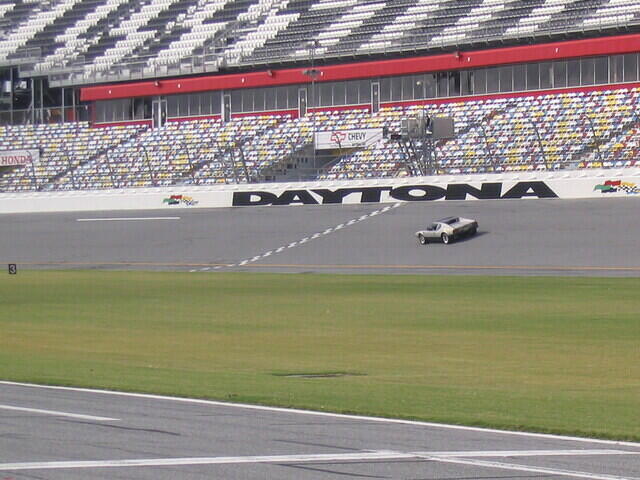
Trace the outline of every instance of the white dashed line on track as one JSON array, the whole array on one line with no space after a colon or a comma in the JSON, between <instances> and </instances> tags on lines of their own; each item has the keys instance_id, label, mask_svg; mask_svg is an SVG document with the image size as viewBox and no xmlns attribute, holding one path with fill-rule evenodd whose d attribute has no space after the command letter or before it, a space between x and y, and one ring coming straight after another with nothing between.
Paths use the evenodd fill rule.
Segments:
<instances>
[{"instance_id":1,"label":"white dashed line on track","mask_svg":"<svg viewBox=\"0 0 640 480\"><path fill-rule=\"evenodd\" d=\"M308 237L304 237L298 241L292 242L285 246L282 246L274 250L270 250L264 253L242 261L237 266L244 266L246 265L276 254L281 253L285 250L293 248L307 243L310 241L330 234L361 222L380 214L402 206L403 202L398 202L398 203L376 210L344 223L341 223L332 228L328 228L321 232L317 232ZM236 265L228 265L227 268L233 267Z\"/></svg>"},{"instance_id":2,"label":"white dashed line on track","mask_svg":"<svg viewBox=\"0 0 640 480\"><path fill-rule=\"evenodd\" d=\"M107 218L103 217L97 217L95 218L79 218L75 220L78 222L98 222L121 221L150 221L173 220L180 220L182 217L111 217Z\"/></svg>"},{"instance_id":3,"label":"white dashed line on track","mask_svg":"<svg viewBox=\"0 0 640 480\"><path fill-rule=\"evenodd\" d=\"M100 422L118 421L119 419L82 414L48 410L30 408L5 405L0 405L0 410L16 411L36 414L70 418L93 421Z\"/></svg>"},{"instance_id":4,"label":"white dashed line on track","mask_svg":"<svg viewBox=\"0 0 640 480\"><path fill-rule=\"evenodd\" d=\"M340 224L335 226L302 238L301 239L268 251L250 258L245 259L236 264L220 265L214 267L213 270L219 270L223 268L230 268L246 266L247 264L254 263L262 259L284 252L285 250L294 248L324 236L330 235L347 227L352 226L373 217L387 212L393 209L401 207L405 203L399 202L395 204L386 206L382 208ZM200 271L209 271L211 267L189 270L190 274Z\"/></svg>"}]
</instances>

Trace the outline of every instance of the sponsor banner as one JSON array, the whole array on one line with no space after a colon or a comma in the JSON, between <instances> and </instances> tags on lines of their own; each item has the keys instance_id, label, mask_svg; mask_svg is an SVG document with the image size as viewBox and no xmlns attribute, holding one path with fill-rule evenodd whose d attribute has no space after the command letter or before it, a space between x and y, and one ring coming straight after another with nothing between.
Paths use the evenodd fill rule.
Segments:
<instances>
[{"instance_id":1,"label":"sponsor banner","mask_svg":"<svg viewBox=\"0 0 640 480\"><path fill-rule=\"evenodd\" d=\"M383 137L383 128L378 129L342 130L326 132L317 132L315 136L317 149L359 148L376 142Z\"/></svg>"},{"instance_id":2,"label":"sponsor banner","mask_svg":"<svg viewBox=\"0 0 640 480\"><path fill-rule=\"evenodd\" d=\"M0 167L7 166L25 165L39 162L39 150L31 149L29 150L16 150L0 151Z\"/></svg>"},{"instance_id":3,"label":"sponsor banner","mask_svg":"<svg viewBox=\"0 0 640 480\"><path fill-rule=\"evenodd\" d=\"M630 195L636 195L640 194L640 186L634 182L627 182L619 179L617 180L608 180L601 184L597 184L594 188L595 191L598 191L604 194L612 194L616 193Z\"/></svg>"},{"instance_id":4,"label":"sponsor banner","mask_svg":"<svg viewBox=\"0 0 640 480\"><path fill-rule=\"evenodd\" d=\"M170 206L187 206L189 207L197 205L199 202L190 196L179 194L175 194L163 199L163 204Z\"/></svg>"}]
</instances>

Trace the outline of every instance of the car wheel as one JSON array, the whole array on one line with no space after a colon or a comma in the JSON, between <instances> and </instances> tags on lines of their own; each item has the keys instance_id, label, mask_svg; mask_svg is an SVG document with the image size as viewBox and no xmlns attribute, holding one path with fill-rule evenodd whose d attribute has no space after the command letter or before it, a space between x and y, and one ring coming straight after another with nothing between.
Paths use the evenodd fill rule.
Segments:
<instances>
[{"instance_id":1,"label":"car wheel","mask_svg":"<svg viewBox=\"0 0 640 480\"><path fill-rule=\"evenodd\" d=\"M451 238L448 234L444 233L442 233L441 238L443 243L445 244L449 244L451 240Z\"/></svg>"},{"instance_id":2,"label":"car wheel","mask_svg":"<svg viewBox=\"0 0 640 480\"><path fill-rule=\"evenodd\" d=\"M427 244L427 240L425 236L421 234L418 235L418 240L421 245L425 245Z\"/></svg>"}]
</instances>

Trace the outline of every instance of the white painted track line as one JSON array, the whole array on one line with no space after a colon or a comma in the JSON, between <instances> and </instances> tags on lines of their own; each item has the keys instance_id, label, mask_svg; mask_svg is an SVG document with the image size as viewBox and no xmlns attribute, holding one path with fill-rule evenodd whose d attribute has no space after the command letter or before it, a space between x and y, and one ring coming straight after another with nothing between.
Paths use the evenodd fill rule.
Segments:
<instances>
[{"instance_id":1,"label":"white painted track line","mask_svg":"<svg viewBox=\"0 0 640 480\"><path fill-rule=\"evenodd\" d=\"M478 456L487 457L532 457L561 456L633 455L633 452L610 450L588 450L542 451L524 451L487 452L481 451L443 452L407 452L385 451L361 452L333 454L312 454L261 456L205 457L103 460L97 461L57 461L8 463L0 464L0 471L103 468L205 465L278 463L303 463L392 460L413 459L495 468L552 474L580 478L603 480L622 480L622 477L539 467L501 463L471 459Z\"/></svg>"},{"instance_id":2,"label":"white painted track line","mask_svg":"<svg viewBox=\"0 0 640 480\"><path fill-rule=\"evenodd\" d=\"M397 203L392 206L387 207L386 209L378 210L360 216L360 217L349 220L348 222L339 224L334 227L328 228L321 232L317 232L310 236L304 237L297 241L292 242L285 246L282 246L274 250L270 250L262 254L253 256L252 258L248 258L240 262L238 266L243 266L248 265L257 261L282 252L286 249L294 248L316 239L339 231L345 228L356 224L371 218L376 215L389 211L393 208L397 208L403 205L403 203Z\"/></svg>"},{"instance_id":3,"label":"white painted track line","mask_svg":"<svg viewBox=\"0 0 640 480\"><path fill-rule=\"evenodd\" d=\"M365 452L363 453L333 454L286 455L266 456L226 457L203 457L181 458L151 459L135 459L92 461L64 461L42 462L29 462L0 464L0 471L36 470L45 469L124 467L173 466L182 465L200 465L233 464L280 463L284 462L297 463L330 461L369 460L390 460L411 458L406 454L391 452Z\"/></svg>"},{"instance_id":4,"label":"white painted track line","mask_svg":"<svg viewBox=\"0 0 640 480\"><path fill-rule=\"evenodd\" d=\"M599 449L569 449L561 450L506 450L486 451L482 450L478 451L424 452L411 452L416 456L435 456L439 458L479 458L494 458L517 457L542 457L565 456L575 457L578 456L600 456L623 455L640 455L640 451L636 452L627 450Z\"/></svg>"},{"instance_id":5,"label":"white painted track line","mask_svg":"<svg viewBox=\"0 0 640 480\"><path fill-rule=\"evenodd\" d=\"M5 405L0 405L0 410L18 411L22 412L46 415L71 418L94 421L119 421L119 419L81 414L39 409L30 408Z\"/></svg>"},{"instance_id":6,"label":"white painted track line","mask_svg":"<svg viewBox=\"0 0 640 480\"><path fill-rule=\"evenodd\" d=\"M459 465L465 465L479 467L490 468L532 473L537 473L574 478L594 480L640 480L638 477L626 477L594 473L551 468L495 462L480 460L471 460L433 457L424 457L427 459L443 463L447 463Z\"/></svg>"},{"instance_id":7,"label":"white painted track line","mask_svg":"<svg viewBox=\"0 0 640 480\"><path fill-rule=\"evenodd\" d=\"M143 221L166 220L180 220L182 217L113 217L109 218L80 218L75 220L78 222L90 222L113 221Z\"/></svg>"},{"instance_id":8,"label":"white painted track line","mask_svg":"<svg viewBox=\"0 0 640 480\"><path fill-rule=\"evenodd\" d=\"M411 425L423 427L504 435L586 443L615 446L623 446L640 449L640 443L623 441L597 439L549 434L502 430L486 428L398 419L342 414L278 407L274 407L189 398L125 392L84 388L42 385L7 381L0 381L0 385L17 386L21 387L46 389L95 394L145 399L214 406L291 414L296 414L352 420L394 424Z\"/></svg>"}]
</instances>

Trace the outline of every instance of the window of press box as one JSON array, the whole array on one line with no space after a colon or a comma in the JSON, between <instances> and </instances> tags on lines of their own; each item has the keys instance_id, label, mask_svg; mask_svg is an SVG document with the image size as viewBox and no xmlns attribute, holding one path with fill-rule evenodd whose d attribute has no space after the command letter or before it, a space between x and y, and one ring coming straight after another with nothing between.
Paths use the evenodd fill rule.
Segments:
<instances>
[{"instance_id":1,"label":"window of press box","mask_svg":"<svg viewBox=\"0 0 640 480\"><path fill-rule=\"evenodd\" d=\"M499 67L490 67L486 69L487 74L486 83L486 93L495 93L499 92L499 88L500 76Z\"/></svg>"},{"instance_id":2,"label":"window of press box","mask_svg":"<svg viewBox=\"0 0 640 480\"><path fill-rule=\"evenodd\" d=\"M467 70L435 72L392 77L384 77L377 80L365 79L340 82L317 82L313 85L309 84L263 88L241 89L231 91L231 108L234 113L298 109L298 89L306 88L308 106L330 107L335 106L366 104L371 102L371 84L373 80L380 84L380 102L410 101L424 99L540 90L544 89L574 87L636 81L640 78L639 54L629 54L479 68ZM178 117L216 115L221 113L221 91L166 96L168 117ZM95 119L99 122L114 122L151 118L151 97L143 98L97 101L95 105Z\"/></svg>"},{"instance_id":3,"label":"window of press box","mask_svg":"<svg viewBox=\"0 0 640 480\"><path fill-rule=\"evenodd\" d=\"M513 90L519 92L526 91L526 65L513 65Z\"/></svg>"},{"instance_id":4,"label":"window of press box","mask_svg":"<svg viewBox=\"0 0 640 480\"><path fill-rule=\"evenodd\" d=\"M593 85L595 82L595 60L592 58L588 58L586 59L581 59L581 85Z\"/></svg>"},{"instance_id":5,"label":"window of press box","mask_svg":"<svg viewBox=\"0 0 640 480\"><path fill-rule=\"evenodd\" d=\"M221 107L220 104L220 92L204 92L191 94L173 95L166 97L167 103L167 115L169 118L214 115L220 114Z\"/></svg>"},{"instance_id":6,"label":"window of press box","mask_svg":"<svg viewBox=\"0 0 640 480\"><path fill-rule=\"evenodd\" d=\"M355 105L359 104L359 93L360 81L351 81L345 82L346 98L346 105Z\"/></svg>"},{"instance_id":7,"label":"window of press box","mask_svg":"<svg viewBox=\"0 0 640 480\"><path fill-rule=\"evenodd\" d=\"M595 69L595 84L605 84L609 83L609 57L597 57L594 59Z\"/></svg>"},{"instance_id":8,"label":"window of press box","mask_svg":"<svg viewBox=\"0 0 640 480\"><path fill-rule=\"evenodd\" d=\"M541 62L539 70L540 78L539 89L548 89L553 88L552 74L553 70L552 71L553 66L552 62Z\"/></svg>"},{"instance_id":9,"label":"window of press box","mask_svg":"<svg viewBox=\"0 0 640 480\"><path fill-rule=\"evenodd\" d=\"M329 82L330 83L323 83L311 85L308 86L308 102L310 106L332 106L332 90L333 84Z\"/></svg>"},{"instance_id":10,"label":"window of press box","mask_svg":"<svg viewBox=\"0 0 640 480\"><path fill-rule=\"evenodd\" d=\"M460 96L460 71L453 71L448 73L448 96Z\"/></svg>"},{"instance_id":11,"label":"window of press box","mask_svg":"<svg viewBox=\"0 0 640 480\"><path fill-rule=\"evenodd\" d=\"M333 90L333 98L332 105L346 105L346 93L345 82L335 82Z\"/></svg>"},{"instance_id":12,"label":"window of press box","mask_svg":"<svg viewBox=\"0 0 640 480\"><path fill-rule=\"evenodd\" d=\"M402 101L402 79L399 77L391 77L391 101Z\"/></svg>"},{"instance_id":13,"label":"window of press box","mask_svg":"<svg viewBox=\"0 0 640 480\"><path fill-rule=\"evenodd\" d=\"M401 83L402 87L402 100L414 100L414 80L412 76L404 76Z\"/></svg>"},{"instance_id":14,"label":"window of press box","mask_svg":"<svg viewBox=\"0 0 640 480\"><path fill-rule=\"evenodd\" d=\"M580 60L571 60L567 62L567 79L568 77L567 84L569 86L580 86L580 78L581 71L580 64Z\"/></svg>"},{"instance_id":15,"label":"window of press box","mask_svg":"<svg viewBox=\"0 0 640 480\"><path fill-rule=\"evenodd\" d=\"M609 67L610 71L610 83L619 83L624 81L624 55L615 55L610 57Z\"/></svg>"},{"instance_id":16,"label":"window of press box","mask_svg":"<svg viewBox=\"0 0 640 480\"><path fill-rule=\"evenodd\" d=\"M553 67L554 76L553 80L553 84L554 88L562 88L567 86L567 61L557 61L559 62L554 62Z\"/></svg>"},{"instance_id":17,"label":"window of press box","mask_svg":"<svg viewBox=\"0 0 640 480\"><path fill-rule=\"evenodd\" d=\"M500 84L499 82L500 88L500 92L509 92L513 91L513 71L512 66L508 65L510 66L499 67Z\"/></svg>"},{"instance_id":18,"label":"window of press box","mask_svg":"<svg viewBox=\"0 0 640 480\"><path fill-rule=\"evenodd\" d=\"M483 94L487 93L487 70L483 68L473 71L473 81L472 86L473 94L477 95L479 94Z\"/></svg>"},{"instance_id":19,"label":"window of press box","mask_svg":"<svg viewBox=\"0 0 640 480\"><path fill-rule=\"evenodd\" d=\"M634 54L625 54L623 58L624 77L624 81L634 81L638 80L638 54L632 53Z\"/></svg>"},{"instance_id":20,"label":"window of press box","mask_svg":"<svg viewBox=\"0 0 640 480\"><path fill-rule=\"evenodd\" d=\"M527 64L527 90L536 90L540 88L540 68L539 64Z\"/></svg>"}]
</instances>

